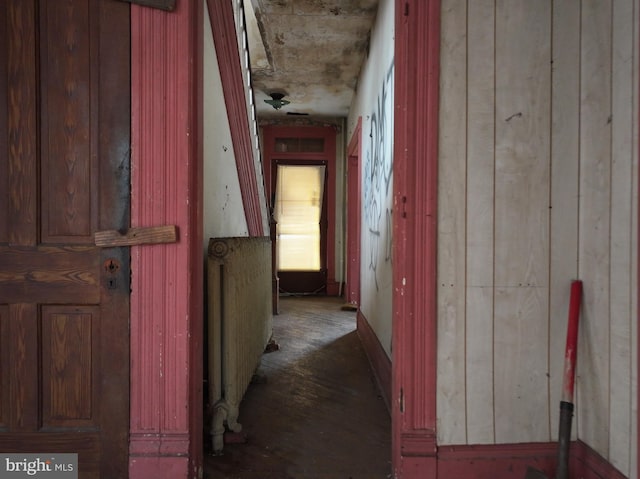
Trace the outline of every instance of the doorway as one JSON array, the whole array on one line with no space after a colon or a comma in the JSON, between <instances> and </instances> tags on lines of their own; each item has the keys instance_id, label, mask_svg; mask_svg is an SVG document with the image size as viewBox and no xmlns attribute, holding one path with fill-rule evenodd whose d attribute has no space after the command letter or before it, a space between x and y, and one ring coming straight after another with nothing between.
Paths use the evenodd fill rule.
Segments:
<instances>
[{"instance_id":1,"label":"doorway","mask_svg":"<svg viewBox=\"0 0 640 479\"><path fill-rule=\"evenodd\" d=\"M335 167L336 147L336 130L331 127L304 127L264 126L264 143L265 179L272 215L275 241L274 254L280 294L320 294L333 296L338 295L340 289L336 277L335 259L336 175Z\"/></svg>"}]
</instances>

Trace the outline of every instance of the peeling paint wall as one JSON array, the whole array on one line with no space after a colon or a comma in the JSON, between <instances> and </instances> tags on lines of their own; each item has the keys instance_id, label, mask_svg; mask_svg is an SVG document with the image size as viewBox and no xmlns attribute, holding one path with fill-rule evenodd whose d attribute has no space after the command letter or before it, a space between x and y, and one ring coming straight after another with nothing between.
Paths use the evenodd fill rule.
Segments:
<instances>
[{"instance_id":1,"label":"peeling paint wall","mask_svg":"<svg viewBox=\"0 0 640 479\"><path fill-rule=\"evenodd\" d=\"M203 54L204 84L204 115L203 135L204 167L203 179L204 183L203 195L204 240L203 247L205 254L209 238L216 237L248 236L248 229L240 189L234 153L220 76L208 13L203 16L204 26L204 50Z\"/></svg>"},{"instance_id":2,"label":"peeling paint wall","mask_svg":"<svg viewBox=\"0 0 640 479\"><path fill-rule=\"evenodd\" d=\"M350 109L347 138L351 138L359 117L362 117L362 131L361 186L363 195L362 202L361 235L361 310L376 334L387 354L391 357L392 295L392 283L391 232L392 228L393 128L394 1L390 0L381 0L375 25L372 31L369 55L364 64L358 83L356 95Z\"/></svg>"}]
</instances>

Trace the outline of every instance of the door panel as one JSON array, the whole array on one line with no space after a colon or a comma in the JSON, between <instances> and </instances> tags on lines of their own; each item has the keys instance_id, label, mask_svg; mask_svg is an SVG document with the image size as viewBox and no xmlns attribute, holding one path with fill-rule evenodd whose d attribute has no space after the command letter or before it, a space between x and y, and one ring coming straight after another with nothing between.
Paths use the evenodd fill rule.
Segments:
<instances>
[{"instance_id":1,"label":"door panel","mask_svg":"<svg viewBox=\"0 0 640 479\"><path fill-rule=\"evenodd\" d=\"M128 461L129 375L129 248L100 249L93 245L93 234L100 229L123 229L129 227L130 74L129 5L113 0L0 0L0 452L78 452L80 477L99 478L127 477Z\"/></svg>"}]
</instances>

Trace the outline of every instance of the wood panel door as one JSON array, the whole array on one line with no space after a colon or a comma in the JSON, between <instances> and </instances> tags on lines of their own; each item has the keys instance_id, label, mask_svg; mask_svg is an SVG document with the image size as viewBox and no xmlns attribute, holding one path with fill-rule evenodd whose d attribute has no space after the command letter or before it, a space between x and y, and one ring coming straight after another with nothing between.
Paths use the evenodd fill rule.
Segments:
<instances>
[{"instance_id":1,"label":"wood panel door","mask_svg":"<svg viewBox=\"0 0 640 479\"><path fill-rule=\"evenodd\" d=\"M128 228L129 224L130 79L130 44L129 5L111 0L0 0L0 452L78 452L80 478L118 478L127 476L129 392L129 248L95 248L94 233L99 230Z\"/></svg>"}]
</instances>

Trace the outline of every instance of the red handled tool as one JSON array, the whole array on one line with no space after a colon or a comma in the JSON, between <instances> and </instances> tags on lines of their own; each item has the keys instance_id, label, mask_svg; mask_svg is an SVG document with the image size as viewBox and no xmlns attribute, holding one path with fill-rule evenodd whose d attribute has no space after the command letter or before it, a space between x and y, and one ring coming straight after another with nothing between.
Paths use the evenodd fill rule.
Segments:
<instances>
[{"instance_id":1,"label":"red handled tool","mask_svg":"<svg viewBox=\"0 0 640 479\"><path fill-rule=\"evenodd\" d=\"M574 280L571 285L571 292L563 373L563 386L560 407L559 436L556 474L555 479L568 479L569 447L571 436L571 429L574 406L573 401L575 381L575 372L577 353L579 314L582 295L582 281ZM548 479L543 473L529 466L525 479Z\"/></svg>"}]
</instances>

